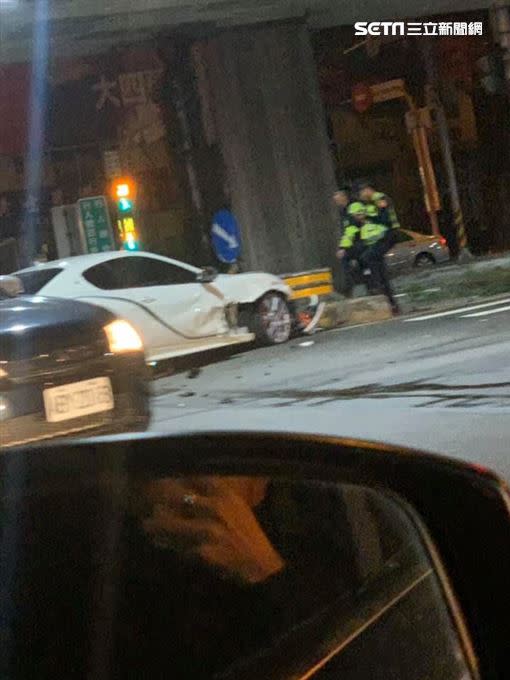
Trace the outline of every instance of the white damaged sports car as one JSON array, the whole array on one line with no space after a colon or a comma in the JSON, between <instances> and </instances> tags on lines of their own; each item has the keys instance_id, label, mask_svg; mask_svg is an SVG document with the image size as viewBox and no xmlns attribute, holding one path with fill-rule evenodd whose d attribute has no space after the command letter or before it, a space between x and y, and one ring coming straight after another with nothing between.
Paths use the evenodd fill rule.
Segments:
<instances>
[{"instance_id":1,"label":"white damaged sports car","mask_svg":"<svg viewBox=\"0 0 510 680\"><path fill-rule=\"evenodd\" d=\"M70 298L97 304L130 321L142 336L148 361L160 360L254 340L269 344L281 344L289 338L292 328L292 317L290 309L290 288L277 276L258 272L229 275L219 275L211 269L202 270L187 264L152 253L119 251L77 256L36 265L15 273L22 279L26 294Z\"/></svg>"}]
</instances>

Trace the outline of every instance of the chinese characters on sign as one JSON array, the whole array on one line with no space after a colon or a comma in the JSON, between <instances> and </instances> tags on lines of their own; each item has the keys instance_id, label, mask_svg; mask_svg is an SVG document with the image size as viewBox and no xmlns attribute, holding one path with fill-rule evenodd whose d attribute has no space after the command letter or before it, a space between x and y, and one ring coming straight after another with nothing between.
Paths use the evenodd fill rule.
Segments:
<instances>
[{"instance_id":1,"label":"chinese characters on sign","mask_svg":"<svg viewBox=\"0 0 510 680\"><path fill-rule=\"evenodd\" d=\"M414 36L470 36L483 35L483 22L446 22L442 21L434 22L430 21L422 22L355 22L355 35L360 36L376 36L391 35Z\"/></svg>"},{"instance_id":2,"label":"chinese characters on sign","mask_svg":"<svg viewBox=\"0 0 510 680\"><path fill-rule=\"evenodd\" d=\"M98 197L87 198L78 200L80 220L82 225L85 238L86 249L88 253L95 253L115 250L115 243L113 237L108 209L107 202L103 195Z\"/></svg>"},{"instance_id":3,"label":"chinese characters on sign","mask_svg":"<svg viewBox=\"0 0 510 680\"><path fill-rule=\"evenodd\" d=\"M116 86L116 82L107 79L102 75L100 81L91 88L98 93L98 98L96 104L96 110L100 110L104 108L105 104L109 102L115 107L120 107L120 101L114 92Z\"/></svg>"},{"instance_id":4,"label":"chinese characters on sign","mask_svg":"<svg viewBox=\"0 0 510 680\"><path fill-rule=\"evenodd\" d=\"M154 87L161 74L160 70L150 70L120 74L117 79L110 79L102 75L99 81L93 85L92 89L97 95L96 108L97 112L103 109L108 105L118 108L121 106L127 107L139 105L144 105L151 101Z\"/></svg>"}]
</instances>

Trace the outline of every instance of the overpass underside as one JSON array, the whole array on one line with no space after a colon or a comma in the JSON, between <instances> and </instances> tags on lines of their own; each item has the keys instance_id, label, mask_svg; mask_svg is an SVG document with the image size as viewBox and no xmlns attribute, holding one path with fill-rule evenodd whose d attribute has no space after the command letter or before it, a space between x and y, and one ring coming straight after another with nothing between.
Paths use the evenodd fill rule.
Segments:
<instances>
[{"instance_id":1,"label":"overpass underside","mask_svg":"<svg viewBox=\"0 0 510 680\"><path fill-rule=\"evenodd\" d=\"M335 186L334 169L310 39L310 29L361 20L384 19L394 16L455 9L458 3L433 0L414 4L397 0L380 15L380 2L348 3L325 0L245 2L241 0L186 3L167 0L147 0L142 13L137 3L119 0L105 4L90 0L55 1L37 0L30 11L27 3L5 0L0 7L0 65L31 58L36 41L34 37L47 11L50 19L50 50L59 55L74 57L138 43L172 44L174 35L182 55L183 44L191 63L199 57L200 73L192 83L202 111L201 143L219 149L217 168L212 171L222 176L221 200L230 204L241 225L245 267L266 269L281 273L331 265L335 246L336 222L331 196ZM196 228L194 239L208 234L208 207L199 195L207 195L207 179L201 171L198 154L194 154L193 139L181 141L191 193L195 192L195 199L190 201ZM186 110L190 97L178 87L190 84L180 72L183 60L170 57L169 97L181 99L173 102L184 138L193 113Z\"/></svg>"}]
</instances>

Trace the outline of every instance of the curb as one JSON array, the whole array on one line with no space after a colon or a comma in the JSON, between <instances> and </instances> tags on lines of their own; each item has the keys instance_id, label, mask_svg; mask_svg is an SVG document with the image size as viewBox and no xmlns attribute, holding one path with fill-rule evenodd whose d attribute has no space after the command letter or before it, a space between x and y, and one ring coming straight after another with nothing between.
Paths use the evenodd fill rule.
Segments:
<instances>
[{"instance_id":1,"label":"curb","mask_svg":"<svg viewBox=\"0 0 510 680\"><path fill-rule=\"evenodd\" d=\"M325 303L325 309L318 326L323 329L330 329L341 326L360 325L385 321L393 318L390 308L384 296L366 296L349 300L330 300ZM411 318L427 313L438 313L453 310L460 307L493 302L510 298L510 293L493 296L470 298L458 298L448 303L433 305L407 311L398 318Z\"/></svg>"},{"instance_id":2,"label":"curb","mask_svg":"<svg viewBox=\"0 0 510 680\"><path fill-rule=\"evenodd\" d=\"M379 295L374 296L369 296L352 299L348 301L349 309L349 313L348 324L356 324L371 323L379 321L384 321L392 318L392 310L385 296Z\"/></svg>"},{"instance_id":3,"label":"curb","mask_svg":"<svg viewBox=\"0 0 510 680\"><path fill-rule=\"evenodd\" d=\"M382 321L392 318L392 314L391 309L385 297L379 295L375 296L368 296L351 299L340 298L336 299L329 299L324 302L324 310L318 325L321 329L331 329L340 326L344 326Z\"/></svg>"}]
</instances>

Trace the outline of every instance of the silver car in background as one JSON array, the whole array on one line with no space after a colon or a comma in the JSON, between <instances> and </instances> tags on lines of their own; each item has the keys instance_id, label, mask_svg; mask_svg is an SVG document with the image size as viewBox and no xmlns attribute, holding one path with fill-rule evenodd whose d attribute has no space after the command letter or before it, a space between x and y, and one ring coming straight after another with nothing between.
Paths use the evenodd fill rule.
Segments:
<instances>
[{"instance_id":1,"label":"silver car in background","mask_svg":"<svg viewBox=\"0 0 510 680\"><path fill-rule=\"evenodd\" d=\"M437 264L445 263L449 261L449 251L446 243L446 239L432 235L428 235L404 229L399 229L397 235L397 241L395 245L386 255L386 261L389 268L396 269L404 269L414 267L425 267Z\"/></svg>"}]
</instances>

